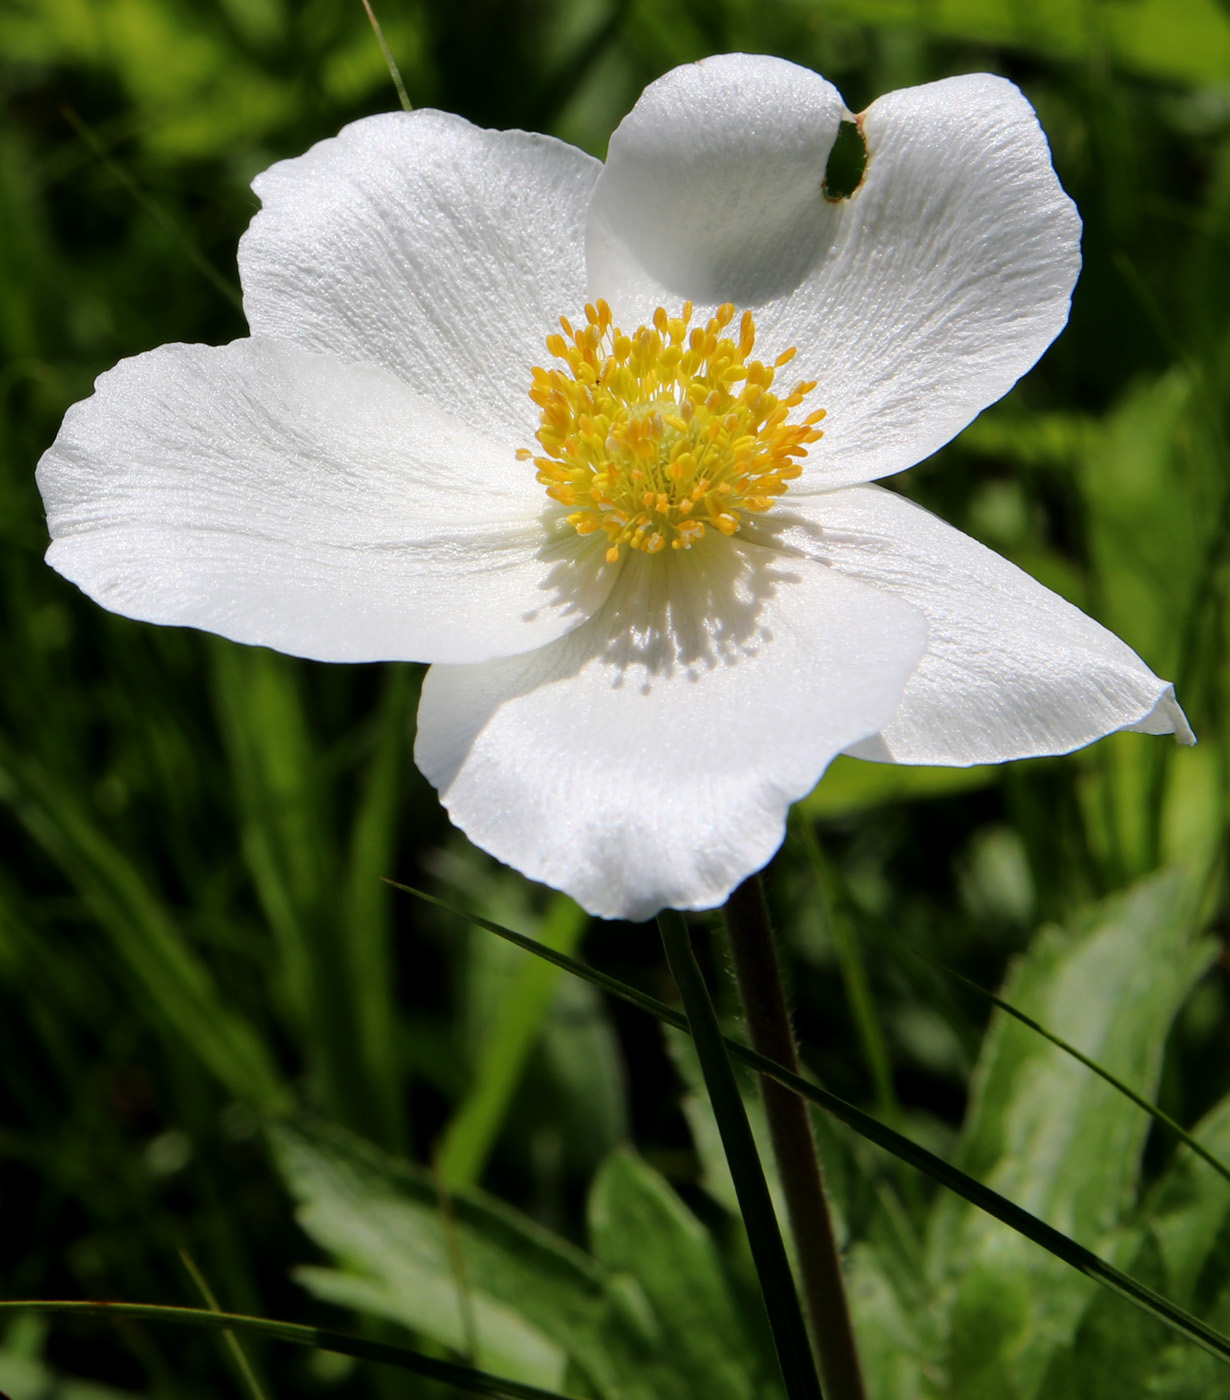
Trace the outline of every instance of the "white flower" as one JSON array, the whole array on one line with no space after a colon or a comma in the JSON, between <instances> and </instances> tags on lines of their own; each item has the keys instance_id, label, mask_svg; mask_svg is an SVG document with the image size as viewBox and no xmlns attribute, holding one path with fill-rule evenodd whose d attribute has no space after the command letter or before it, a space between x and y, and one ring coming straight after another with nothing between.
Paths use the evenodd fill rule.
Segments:
<instances>
[{"instance_id":1,"label":"white flower","mask_svg":"<svg viewBox=\"0 0 1230 1400\"><path fill-rule=\"evenodd\" d=\"M434 110L367 118L255 181L263 206L239 248L250 338L219 348L172 344L120 364L74 409L39 467L57 569L109 609L329 661L427 660L415 756L459 826L488 851L603 915L645 918L663 906L712 907L778 847L788 804L804 795L839 751L896 762L969 764L1067 751L1123 727L1191 737L1171 690L1114 636L1008 563L897 494L866 484L925 458L1013 385L1064 325L1078 265L1079 217L1057 183L1033 110L1010 82L979 74L892 93L861 115L869 163L851 199L828 202L822 178L845 105L822 77L775 58L731 54L672 71L648 89L612 138L606 166L549 137L483 130ZM577 333L571 369L546 350L562 314ZM679 343L686 300L702 339ZM824 408L822 442L805 424ZM588 399L573 379L600 381Z\"/></svg>"}]
</instances>

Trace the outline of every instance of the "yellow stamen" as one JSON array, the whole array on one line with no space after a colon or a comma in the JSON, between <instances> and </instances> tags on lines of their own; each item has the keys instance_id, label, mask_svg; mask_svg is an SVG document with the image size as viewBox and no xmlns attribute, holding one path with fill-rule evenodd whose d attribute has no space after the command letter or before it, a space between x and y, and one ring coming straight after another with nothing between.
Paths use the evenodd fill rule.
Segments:
<instances>
[{"instance_id":1,"label":"yellow stamen","mask_svg":"<svg viewBox=\"0 0 1230 1400\"><path fill-rule=\"evenodd\" d=\"M562 333L547 337L547 348L564 368L533 368L530 398L542 410L537 439L545 455L519 450L519 460L533 460L549 497L572 509L566 520L582 536L604 531L609 541L605 559L615 564L624 547L656 555L668 546L687 551L711 529L729 537L740 530L744 514L766 512L802 472L797 461L820 436L824 409L813 412L800 423L789 423L789 415L817 385L801 381L783 398L771 392L776 370L794 358L794 348L780 354L772 367L750 359L756 332L750 311L741 316L737 342L724 333L735 317L734 305L722 305L705 326L691 327L692 303L685 304L678 318L657 307L648 325L628 335L614 325L610 307L600 299L585 308L585 323L576 328L561 316Z\"/></svg>"}]
</instances>

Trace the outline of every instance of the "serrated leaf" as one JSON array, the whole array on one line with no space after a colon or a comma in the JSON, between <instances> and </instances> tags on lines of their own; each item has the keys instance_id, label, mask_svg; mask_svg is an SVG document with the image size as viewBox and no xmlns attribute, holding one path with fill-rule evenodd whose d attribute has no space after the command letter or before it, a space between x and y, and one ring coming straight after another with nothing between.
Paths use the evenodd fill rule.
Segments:
<instances>
[{"instance_id":1,"label":"serrated leaf","mask_svg":"<svg viewBox=\"0 0 1230 1400\"><path fill-rule=\"evenodd\" d=\"M389 1278L375 1279L338 1269L305 1266L295 1271L295 1279L321 1300L374 1317L386 1317L430 1338L462 1356L466 1353L469 1338L455 1279L445 1279L436 1260L431 1267L398 1269L395 1294L390 1291ZM482 1291L473 1291L469 1299L474 1333L479 1342L474 1360L480 1367L548 1388L561 1388L567 1362L563 1351L511 1309L506 1308Z\"/></svg>"},{"instance_id":2,"label":"serrated leaf","mask_svg":"<svg viewBox=\"0 0 1230 1400\"><path fill-rule=\"evenodd\" d=\"M614 1272L625 1273L636 1280L656 1314L660 1328L660 1343L690 1375L694 1395L712 1400L743 1400L747 1395L762 1393L752 1378L762 1367L748 1340L723 1275L720 1260L710 1235L661 1176L630 1150L618 1150L608 1157L592 1185L588 1213L591 1243L596 1259Z\"/></svg>"},{"instance_id":3,"label":"serrated leaf","mask_svg":"<svg viewBox=\"0 0 1230 1400\"><path fill-rule=\"evenodd\" d=\"M1120 1265L1135 1248L1135 1237L1120 1230L1132 1202L1148 1118L1114 1089L1017 1021L997 1016L986 1041L961 1154L961 1167L1078 1240L1098 1247ZM1187 992L1210 958L1211 945L1191 937L1196 901L1195 881L1169 871L1097 906L1068 930L1045 929L1011 976L1004 996L1145 1095L1153 1092L1170 1023ZM949 1365L953 1396L975 1397L999 1387L1005 1395L1035 1396L1052 1354L1068 1346L1093 1293L1091 1285L969 1208L943 1201L935 1211L931 1258L933 1277L952 1284Z\"/></svg>"},{"instance_id":4,"label":"serrated leaf","mask_svg":"<svg viewBox=\"0 0 1230 1400\"><path fill-rule=\"evenodd\" d=\"M510 1208L475 1190L450 1196L459 1250L476 1325L479 1358L496 1342L520 1354L501 1357L504 1373L519 1377L547 1363L543 1340L572 1362L601 1396L622 1400L687 1400L692 1395L688 1373L656 1345L661 1326L647 1300L628 1297L627 1285L588 1256ZM299 1221L311 1238L338 1261L338 1271L305 1270L300 1281L330 1301L345 1302L397 1321L454 1348L464 1343L463 1302L435 1185L430 1175L391 1158L330 1124L278 1123L270 1132L282 1173L300 1208ZM492 1338L482 1332L484 1317L499 1321Z\"/></svg>"},{"instance_id":5,"label":"serrated leaf","mask_svg":"<svg viewBox=\"0 0 1230 1400\"><path fill-rule=\"evenodd\" d=\"M1230 1184L1202 1159L1180 1146L1167 1172L1150 1195L1147 1217L1163 1261L1167 1293L1185 1306L1202 1311L1205 1305L1230 1285ZM1192 1130L1196 1139L1222 1161L1230 1160L1230 1098L1226 1098Z\"/></svg>"},{"instance_id":6,"label":"serrated leaf","mask_svg":"<svg viewBox=\"0 0 1230 1400\"><path fill-rule=\"evenodd\" d=\"M299 1208L299 1222L314 1241L338 1260L341 1270L304 1270L299 1280L319 1296L395 1320L461 1353L466 1343L464 1307L435 1188L429 1176L389 1159L361 1141L325 1124L283 1125L271 1131L279 1165ZM556 1384L562 1375L562 1359L572 1342L584 1353L605 1303L602 1277L580 1253L516 1218L510 1210L469 1193L451 1197L477 1334L477 1364L544 1385ZM538 1316L547 1318L545 1330L534 1326Z\"/></svg>"},{"instance_id":7,"label":"serrated leaf","mask_svg":"<svg viewBox=\"0 0 1230 1400\"><path fill-rule=\"evenodd\" d=\"M725 1037L726 1051L736 1060L770 1076L872 1142L949 1188L956 1196L1009 1227L1085 1277L1093 1279L1225 1362L1230 1359L1230 1338L1126 1274L1116 1266L930 1151L834 1094L777 1065L738 1042ZM474 923L638 1007L679 1031L686 1029L682 1015L658 1000L604 973L562 955L493 922L457 909L431 894L389 882L424 901L463 915Z\"/></svg>"}]
</instances>

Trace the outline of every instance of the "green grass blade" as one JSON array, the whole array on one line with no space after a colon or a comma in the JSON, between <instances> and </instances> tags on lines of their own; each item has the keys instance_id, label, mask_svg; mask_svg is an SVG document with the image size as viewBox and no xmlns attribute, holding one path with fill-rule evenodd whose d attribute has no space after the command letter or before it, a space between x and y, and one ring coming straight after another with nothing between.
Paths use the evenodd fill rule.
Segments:
<instances>
[{"instance_id":1,"label":"green grass blade","mask_svg":"<svg viewBox=\"0 0 1230 1400\"><path fill-rule=\"evenodd\" d=\"M289 1107L290 1098L260 1036L250 1023L224 1000L206 964L192 954L168 911L127 856L99 828L72 790L57 781L54 776L0 743L0 797L74 885L110 940L122 964L142 989L155 1022L180 1043L190 1048L207 1070L235 1096L272 1110Z\"/></svg>"},{"instance_id":2,"label":"green grass blade","mask_svg":"<svg viewBox=\"0 0 1230 1400\"><path fill-rule=\"evenodd\" d=\"M464 1189L477 1183L548 1012L559 974L549 965L538 961L522 966L508 987L479 1053L474 1085L447 1127L436 1163L444 1184L450 1190ZM576 949L589 918L568 896L556 895L543 923L543 944L564 954Z\"/></svg>"},{"instance_id":3,"label":"green grass blade","mask_svg":"<svg viewBox=\"0 0 1230 1400\"><path fill-rule=\"evenodd\" d=\"M63 105L60 113L95 156L142 210L177 247L182 254L237 311L243 312L242 298L238 289L204 256L186 233L170 215L136 183L127 171L110 154L103 143L72 107Z\"/></svg>"},{"instance_id":4,"label":"green grass blade","mask_svg":"<svg viewBox=\"0 0 1230 1400\"><path fill-rule=\"evenodd\" d=\"M219 1331L243 1332L396 1367L454 1387L469 1394L515 1400L577 1400L557 1392L492 1375L487 1372L431 1358L410 1349L356 1336L283 1321L215 1311L149 1304L64 1300L0 1300L0 1315L22 1311L121 1318L192 1325Z\"/></svg>"},{"instance_id":5,"label":"green grass blade","mask_svg":"<svg viewBox=\"0 0 1230 1400\"><path fill-rule=\"evenodd\" d=\"M727 1038L727 1051L760 1073L769 1075L834 1116L864 1138L907 1163L1070 1265L1155 1317L1223 1362L1230 1363L1230 1339L1151 1289L1118 1270L1068 1236L852 1104ZM563 968L677 1028L688 1032L686 1017L656 999L523 936L407 885L394 886L454 913Z\"/></svg>"},{"instance_id":6,"label":"green grass blade","mask_svg":"<svg viewBox=\"0 0 1230 1400\"><path fill-rule=\"evenodd\" d=\"M663 910L658 916L658 924L670 969L680 992L734 1185L759 1279L786 1390L790 1400L823 1400L797 1292L767 1184L715 1010L693 951L686 921L676 910Z\"/></svg>"},{"instance_id":7,"label":"green grass blade","mask_svg":"<svg viewBox=\"0 0 1230 1400\"><path fill-rule=\"evenodd\" d=\"M409 112L413 110L397 63L369 0L362 0L369 22L377 40L397 93L402 111Z\"/></svg>"},{"instance_id":8,"label":"green grass blade","mask_svg":"<svg viewBox=\"0 0 1230 1400\"><path fill-rule=\"evenodd\" d=\"M215 706L234 777L245 855L260 902L278 943L293 1019L292 1032L309 1065L315 1093L333 1117L361 1132L375 1133L370 1078L364 1073L360 1032L356 1025L346 929L341 925L341 880L331 826L331 793L320 768L319 747L311 732L299 669L294 660L260 648L239 646L219 640L212 644Z\"/></svg>"},{"instance_id":9,"label":"green grass blade","mask_svg":"<svg viewBox=\"0 0 1230 1400\"><path fill-rule=\"evenodd\" d=\"M363 1068L372 1116L364 1131L375 1141L392 1150L401 1150L405 1143L404 1078L398 1031L397 983L391 924L391 892L380 878L394 863L400 798L408 755L409 719L417 699L417 675L409 666L388 667L383 696L376 723L376 737L352 830L341 920Z\"/></svg>"},{"instance_id":10,"label":"green grass blade","mask_svg":"<svg viewBox=\"0 0 1230 1400\"><path fill-rule=\"evenodd\" d=\"M1011 1004L962 974L916 950L916 955L968 988L1051 1043L1100 1077L1156 1121L1168 1128L1190 1149L1230 1183L1230 1169L1162 1109L1141 1095L1090 1057Z\"/></svg>"},{"instance_id":11,"label":"green grass blade","mask_svg":"<svg viewBox=\"0 0 1230 1400\"><path fill-rule=\"evenodd\" d=\"M228 1329L223 1332L224 1340L238 1372L253 1400L267 1400L251 1363L238 1338L233 1330ZM212 1289L192 1257L185 1249L179 1249L180 1258L207 1306L213 1312L219 1314L222 1310Z\"/></svg>"}]
</instances>

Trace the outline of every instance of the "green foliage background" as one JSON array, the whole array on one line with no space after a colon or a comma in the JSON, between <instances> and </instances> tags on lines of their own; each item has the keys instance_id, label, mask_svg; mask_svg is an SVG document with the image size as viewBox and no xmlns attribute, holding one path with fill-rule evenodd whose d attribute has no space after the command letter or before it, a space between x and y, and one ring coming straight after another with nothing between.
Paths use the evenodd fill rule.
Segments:
<instances>
[{"instance_id":1,"label":"green foliage background","mask_svg":"<svg viewBox=\"0 0 1230 1400\"><path fill-rule=\"evenodd\" d=\"M670 999L653 928L589 924L568 900L528 886L453 833L408 757L418 677L413 667L321 667L106 615L49 571L33 468L64 413L114 361L171 340L220 342L243 334L233 250L255 207L251 175L394 98L359 0L0 0L0 1047L0 1294L200 1301L176 1251L186 1248L228 1308L352 1326L583 1395L668 1397L773 1395L770 1353L724 1166L687 1047L538 962L381 885L384 873L425 886ZM1226 945L1230 308L1230 5L1196 0L387 0L377 8L413 99L493 125L549 130L597 154L644 84L677 63L732 48L777 53L825 73L855 110L890 89L976 69L1011 76L1034 102L1085 223L1084 266L1069 327L1031 376L947 448L894 483L1099 617L1177 684L1201 745L1120 735L1068 758L973 770L897 770L840 759L798 812L769 886L791 973L806 1061L822 1080L1230 1332L1230 1189L1105 1084L914 956L915 948L1010 996L1230 1157L1230 991ZM875 1399L1230 1395L1230 1372L976 1212L820 1121ZM236 1394L244 1384L215 1336L22 1317L0 1334L0 1387L17 1400ZM249 1348L271 1396L441 1395L439 1388L328 1357ZM718 932L707 943L716 991L733 1004Z\"/></svg>"}]
</instances>

